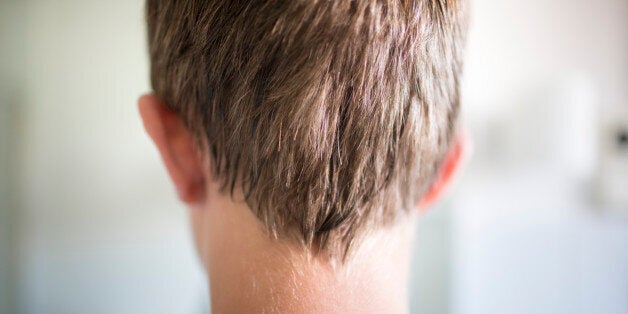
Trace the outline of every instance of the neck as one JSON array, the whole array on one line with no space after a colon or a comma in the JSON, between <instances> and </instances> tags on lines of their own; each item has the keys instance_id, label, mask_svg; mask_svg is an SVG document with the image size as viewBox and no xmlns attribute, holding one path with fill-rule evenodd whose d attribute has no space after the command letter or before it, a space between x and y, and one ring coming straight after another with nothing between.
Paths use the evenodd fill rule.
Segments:
<instances>
[{"instance_id":1,"label":"neck","mask_svg":"<svg viewBox=\"0 0 628 314\"><path fill-rule=\"evenodd\" d=\"M334 266L330 261L311 256L307 251L279 241L271 240L264 232L258 221L247 207L225 202L222 206L200 210L195 213L206 217L192 217L205 221L202 232L196 234L196 240L209 277L212 313L237 312L287 312L310 313L333 312L373 312L408 313L408 274L412 237L413 223L402 224L367 236L345 263Z\"/></svg>"}]
</instances>

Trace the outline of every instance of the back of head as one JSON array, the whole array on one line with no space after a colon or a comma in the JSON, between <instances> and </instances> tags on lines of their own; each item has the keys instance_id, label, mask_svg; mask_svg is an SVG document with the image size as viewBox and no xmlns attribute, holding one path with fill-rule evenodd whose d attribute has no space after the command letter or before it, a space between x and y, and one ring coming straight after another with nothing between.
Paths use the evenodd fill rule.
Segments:
<instances>
[{"instance_id":1,"label":"back of head","mask_svg":"<svg viewBox=\"0 0 628 314\"><path fill-rule=\"evenodd\" d=\"M464 29L463 2L455 0L354 0L236 1L190 0L181 5L174 1L147 0L152 85L158 97L182 117L188 129L196 136L199 148L210 157L213 176L222 182L225 192L242 191L249 206L271 235L308 246L314 251L334 256L343 256L362 233L391 224L407 215L426 192L451 142L459 107L459 80Z\"/></svg>"}]
</instances>

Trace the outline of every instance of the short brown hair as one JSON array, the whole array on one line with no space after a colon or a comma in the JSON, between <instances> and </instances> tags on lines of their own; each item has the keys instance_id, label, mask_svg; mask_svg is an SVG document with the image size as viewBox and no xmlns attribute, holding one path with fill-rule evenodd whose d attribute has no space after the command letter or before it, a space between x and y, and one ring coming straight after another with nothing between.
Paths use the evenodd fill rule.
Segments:
<instances>
[{"instance_id":1,"label":"short brown hair","mask_svg":"<svg viewBox=\"0 0 628 314\"><path fill-rule=\"evenodd\" d=\"M461 54L465 27L462 1L454 0L266 0L192 0L180 2L167 0L147 0L147 15L152 85L156 94L174 111L179 114L211 159L213 173L233 195L234 187L242 188L248 205L273 236L294 239L319 252L346 254L357 235L370 228L389 224L411 210L427 190L450 144L459 108L459 77L462 65Z\"/></svg>"}]
</instances>

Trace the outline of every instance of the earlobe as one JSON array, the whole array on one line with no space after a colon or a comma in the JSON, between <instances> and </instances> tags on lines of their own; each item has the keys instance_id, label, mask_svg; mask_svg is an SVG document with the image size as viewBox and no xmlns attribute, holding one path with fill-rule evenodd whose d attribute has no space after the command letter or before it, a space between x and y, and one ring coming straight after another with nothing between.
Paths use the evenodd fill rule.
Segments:
<instances>
[{"instance_id":1,"label":"earlobe","mask_svg":"<svg viewBox=\"0 0 628 314\"><path fill-rule=\"evenodd\" d=\"M205 180L198 154L194 151L194 142L184 123L176 113L168 109L162 101L153 94L142 95L138 101L138 108L146 131L156 146L169 175L174 184L181 202L189 204L201 202L204 197L205 189Z\"/></svg>"},{"instance_id":2,"label":"earlobe","mask_svg":"<svg viewBox=\"0 0 628 314\"><path fill-rule=\"evenodd\" d=\"M433 183L428 191L417 205L418 211L424 211L431 207L445 192L460 171L461 165L464 161L468 153L469 145L469 140L467 136L462 135L458 135L455 139L444 159Z\"/></svg>"}]
</instances>

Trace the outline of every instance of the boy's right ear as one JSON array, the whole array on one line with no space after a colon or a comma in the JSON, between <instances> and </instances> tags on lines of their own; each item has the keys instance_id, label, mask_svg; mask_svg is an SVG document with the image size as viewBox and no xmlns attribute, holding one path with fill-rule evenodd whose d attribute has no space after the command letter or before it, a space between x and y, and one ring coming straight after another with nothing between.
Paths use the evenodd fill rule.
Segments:
<instances>
[{"instance_id":1,"label":"boy's right ear","mask_svg":"<svg viewBox=\"0 0 628 314\"><path fill-rule=\"evenodd\" d=\"M421 211L425 211L440 199L460 171L462 166L468 156L470 148L470 138L460 133L455 138L439 169L431 186L427 192L417 205L417 208Z\"/></svg>"},{"instance_id":2,"label":"boy's right ear","mask_svg":"<svg viewBox=\"0 0 628 314\"><path fill-rule=\"evenodd\" d=\"M140 97L138 101L138 108L146 131L156 146L169 175L176 188L180 200L187 204L194 204L203 202L205 195L205 179L203 173L202 164L194 148L195 143L190 133L178 114L168 109L162 100L152 94L147 94Z\"/></svg>"}]
</instances>

